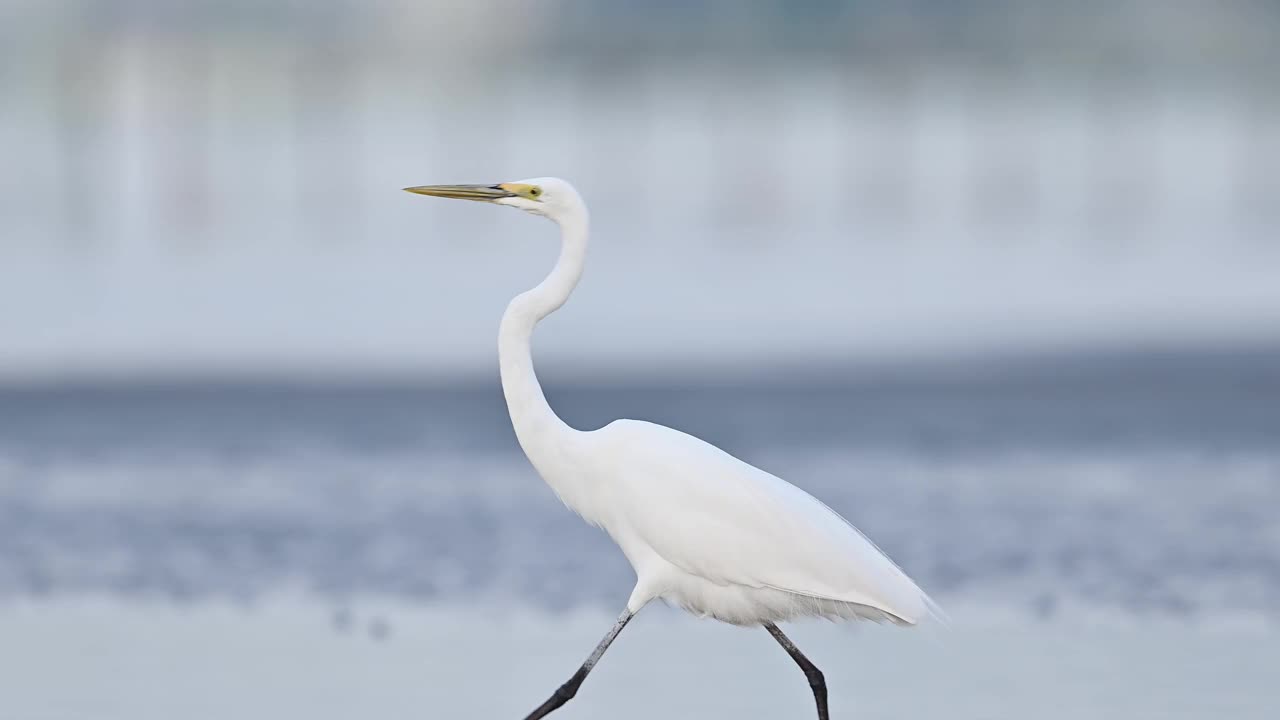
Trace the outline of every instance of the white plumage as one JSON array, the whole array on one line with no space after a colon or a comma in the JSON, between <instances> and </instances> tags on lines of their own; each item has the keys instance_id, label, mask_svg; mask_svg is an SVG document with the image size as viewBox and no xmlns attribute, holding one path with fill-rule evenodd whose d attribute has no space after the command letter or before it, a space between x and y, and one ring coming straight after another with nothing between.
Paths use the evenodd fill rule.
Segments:
<instances>
[{"instance_id":1,"label":"white plumage","mask_svg":"<svg viewBox=\"0 0 1280 720\"><path fill-rule=\"evenodd\" d=\"M826 690L822 675L776 627L776 622L804 616L882 621L911 626L930 613L933 604L914 582L853 526L808 493L695 437L664 426L636 420L619 420L592 432L570 428L550 409L533 370L530 334L540 320L564 304L581 276L588 240L588 212L579 195L567 182L552 177L488 186L424 186L407 189L420 194L495 202L551 218L561 226L562 246L558 262L543 282L512 300L499 327L499 354L503 389L517 438L534 467L568 507L612 536L636 571L637 580L622 617L575 676L526 719L537 720L566 702L629 619L652 600L661 598L698 615L738 625L764 625L804 670L814 690L820 719L827 720Z\"/></svg>"},{"instance_id":2,"label":"white plumage","mask_svg":"<svg viewBox=\"0 0 1280 720\"><path fill-rule=\"evenodd\" d=\"M608 508L597 503L584 518L606 529L638 571L637 594L631 598L633 611L651 596L667 599L694 613L739 625L755 625L809 615L854 619L862 618L912 624L927 613L925 595L908 577L854 527L811 495L688 434L647 422L622 419L584 437L590 475L596 475L610 500Z\"/></svg>"}]
</instances>

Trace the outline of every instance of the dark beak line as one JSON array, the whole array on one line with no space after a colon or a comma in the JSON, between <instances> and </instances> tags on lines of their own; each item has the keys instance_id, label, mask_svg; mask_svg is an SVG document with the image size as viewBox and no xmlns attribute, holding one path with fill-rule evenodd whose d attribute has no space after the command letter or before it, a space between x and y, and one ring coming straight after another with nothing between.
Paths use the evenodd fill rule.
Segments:
<instances>
[{"instance_id":1,"label":"dark beak line","mask_svg":"<svg viewBox=\"0 0 1280 720\"><path fill-rule=\"evenodd\" d=\"M515 194L504 189L498 185L429 185L404 188L407 192L428 196L479 201L491 201L515 196Z\"/></svg>"}]
</instances>

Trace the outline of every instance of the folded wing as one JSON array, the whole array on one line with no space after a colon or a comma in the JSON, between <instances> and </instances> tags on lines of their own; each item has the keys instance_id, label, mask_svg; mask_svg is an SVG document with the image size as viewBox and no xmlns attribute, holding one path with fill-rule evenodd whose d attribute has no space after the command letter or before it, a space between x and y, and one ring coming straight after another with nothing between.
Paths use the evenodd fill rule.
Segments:
<instances>
[{"instance_id":1,"label":"folded wing","mask_svg":"<svg viewBox=\"0 0 1280 720\"><path fill-rule=\"evenodd\" d=\"M799 595L872 607L902 622L915 623L929 612L930 602L925 593L874 544L840 516L806 492L699 439L667 427L640 421L622 420L600 430L617 464L610 474L619 480L627 520L632 530L666 560L685 571L715 583L774 588Z\"/></svg>"}]
</instances>

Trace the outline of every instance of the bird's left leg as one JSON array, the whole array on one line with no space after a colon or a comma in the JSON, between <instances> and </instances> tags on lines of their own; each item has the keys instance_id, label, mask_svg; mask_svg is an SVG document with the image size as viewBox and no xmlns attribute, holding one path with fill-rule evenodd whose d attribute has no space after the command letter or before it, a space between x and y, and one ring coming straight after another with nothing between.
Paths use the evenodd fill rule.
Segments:
<instances>
[{"instance_id":1,"label":"bird's left leg","mask_svg":"<svg viewBox=\"0 0 1280 720\"><path fill-rule=\"evenodd\" d=\"M829 720L827 696L827 690L823 674L797 647L774 623L765 623L764 627L787 652L803 671L811 687L816 703L819 720Z\"/></svg>"},{"instance_id":2,"label":"bird's left leg","mask_svg":"<svg viewBox=\"0 0 1280 720\"><path fill-rule=\"evenodd\" d=\"M627 608L619 617L614 625L600 642L592 653L574 675L554 692L552 696L525 718L525 720L539 720L564 704L574 697L582 683L620 632L636 614Z\"/></svg>"}]
</instances>

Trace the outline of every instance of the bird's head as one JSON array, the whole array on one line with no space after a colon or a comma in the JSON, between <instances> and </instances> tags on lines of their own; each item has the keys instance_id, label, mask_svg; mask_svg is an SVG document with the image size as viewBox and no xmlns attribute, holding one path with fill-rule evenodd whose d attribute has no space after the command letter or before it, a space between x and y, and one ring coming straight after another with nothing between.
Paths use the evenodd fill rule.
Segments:
<instances>
[{"instance_id":1,"label":"bird's head","mask_svg":"<svg viewBox=\"0 0 1280 720\"><path fill-rule=\"evenodd\" d=\"M487 202L517 208L530 213L547 217L558 222L572 212L582 212L583 203L576 190L566 181L557 178L543 177L490 185L431 185L404 188L407 192L429 196Z\"/></svg>"}]
</instances>

